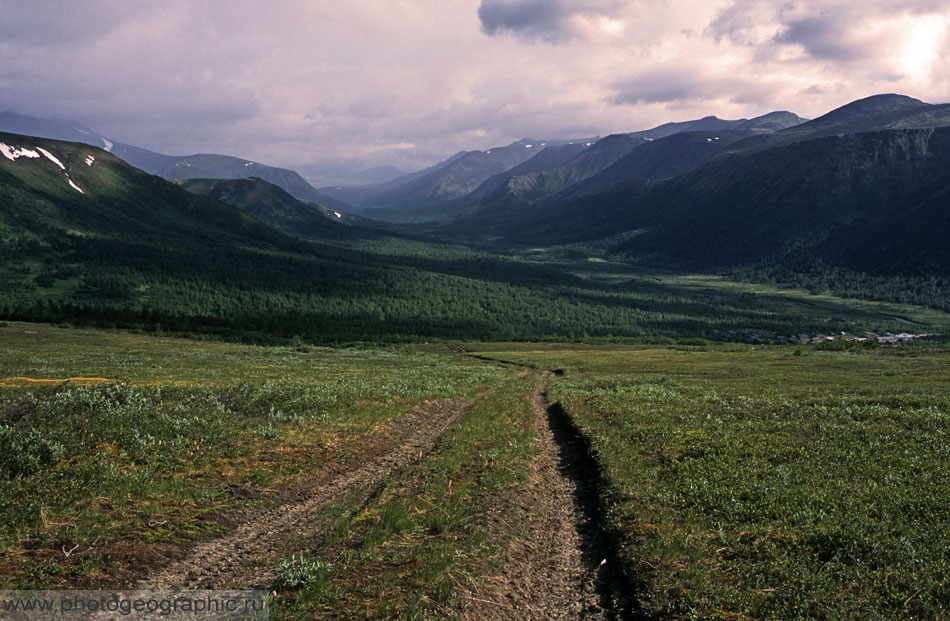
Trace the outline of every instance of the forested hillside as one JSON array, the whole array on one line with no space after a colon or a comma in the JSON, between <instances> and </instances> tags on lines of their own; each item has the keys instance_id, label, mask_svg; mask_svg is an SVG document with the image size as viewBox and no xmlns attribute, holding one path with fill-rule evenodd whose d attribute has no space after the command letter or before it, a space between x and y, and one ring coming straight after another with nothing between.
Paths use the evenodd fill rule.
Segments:
<instances>
[{"instance_id":1,"label":"forested hillside","mask_svg":"<svg viewBox=\"0 0 950 621\"><path fill-rule=\"evenodd\" d=\"M460 246L434 244L370 232L365 237L341 238L336 245L311 242L285 234L228 205L192 193L133 168L108 153L84 145L3 134L0 139L12 156L0 158L0 234L3 241L0 268L6 286L0 294L0 314L3 318L75 322L223 334L243 338L303 337L321 342L357 339L498 338L553 338L668 335L711 336L736 331L774 335L834 330L888 329L891 314L832 303L822 311L775 297L747 298L716 290L685 290L674 284L659 284L647 275L605 280L564 265L473 251ZM312 226L353 230L319 214Z\"/></svg>"}]
</instances>

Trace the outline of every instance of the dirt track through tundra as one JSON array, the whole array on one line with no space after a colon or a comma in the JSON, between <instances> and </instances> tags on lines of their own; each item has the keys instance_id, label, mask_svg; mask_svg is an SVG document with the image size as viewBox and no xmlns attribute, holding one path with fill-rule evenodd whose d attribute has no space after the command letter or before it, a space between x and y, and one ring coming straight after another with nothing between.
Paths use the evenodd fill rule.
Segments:
<instances>
[{"instance_id":1,"label":"dirt track through tundra","mask_svg":"<svg viewBox=\"0 0 950 621\"><path fill-rule=\"evenodd\" d=\"M468 400L438 400L424 402L409 416L395 425L390 434L402 439L398 444L376 456L369 456L354 467L315 481L312 491L301 501L281 504L265 511L223 536L197 545L185 557L166 566L139 583L136 587L146 589L213 589L266 587L273 583L278 557L284 552L281 545L296 536L309 536L316 527L313 517L323 508L359 489L368 499L373 489L388 473L401 469L430 449L437 438L463 415L470 405Z\"/></svg>"},{"instance_id":2,"label":"dirt track through tundra","mask_svg":"<svg viewBox=\"0 0 950 621\"><path fill-rule=\"evenodd\" d=\"M540 388L531 398L538 454L532 464L528 479L517 495L495 508L498 536L504 537L506 562L494 576L483 577L484 587L469 595L464 618L475 620L530 619L632 619L631 602L624 592L621 574L608 537L602 531L600 509L600 490L595 480L599 473L577 430L557 404L550 407ZM525 512L525 520L517 537L508 522L512 511Z\"/></svg>"}]
</instances>

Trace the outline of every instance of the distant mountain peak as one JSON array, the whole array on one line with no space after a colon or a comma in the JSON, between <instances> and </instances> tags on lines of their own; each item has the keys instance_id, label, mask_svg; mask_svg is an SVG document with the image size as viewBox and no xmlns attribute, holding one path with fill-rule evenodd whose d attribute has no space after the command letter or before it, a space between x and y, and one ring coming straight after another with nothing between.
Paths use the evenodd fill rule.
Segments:
<instances>
[{"instance_id":1,"label":"distant mountain peak","mask_svg":"<svg viewBox=\"0 0 950 621\"><path fill-rule=\"evenodd\" d=\"M843 115L875 113L874 114L893 112L907 111L929 107L931 105L911 97L898 94L878 94L851 102L829 112L820 118L833 118Z\"/></svg>"},{"instance_id":2,"label":"distant mountain peak","mask_svg":"<svg viewBox=\"0 0 950 621\"><path fill-rule=\"evenodd\" d=\"M539 140L528 138L523 138L506 146L511 147L520 147L528 149L537 149L544 148L548 143L544 140ZM494 149L490 149L485 152L489 153Z\"/></svg>"}]
</instances>

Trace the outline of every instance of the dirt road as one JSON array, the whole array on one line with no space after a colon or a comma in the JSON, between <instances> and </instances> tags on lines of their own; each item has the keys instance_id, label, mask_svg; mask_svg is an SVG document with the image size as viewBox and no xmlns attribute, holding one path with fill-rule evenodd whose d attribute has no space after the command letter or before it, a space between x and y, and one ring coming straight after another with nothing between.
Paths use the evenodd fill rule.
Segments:
<instances>
[{"instance_id":1,"label":"dirt road","mask_svg":"<svg viewBox=\"0 0 950 621\"><path fill-rule=\"evenodd\" d=\"M451 425L461 417L469 406L467 400L437 400L423 403L390 431L389 435L401 439L394 445L376 455L368 455L349 468L312 479L303 499L278 505L265 511L220 537L197 545L184 558L162 568L137 584L136 588L160 590L183 589L267 588L273 582L279 556L289 553L281 545L296 537L311 535L317 527L313 517L323 508L355 490L368 496L375 485L389 473L404 467L432 447L435 440Z\"/></svg>"},{"instance_id":2,"label":"dirt road","mask_svg":"<svg viewBox=\"0 0 950 621\"><path fill-rule=\"evenodd\" d=\"M573 427L562 418L563 410L550 407L540 389L533 396L534 423L538 451L525 486L493 508L496 535L504 541L506 559L498 572L482 578L483 588L468 595L464 618L473 620L532 619L567 619L630 618L628 604L619 593L610 564L615 562L599 523L598 507L600 500L590 456ZM514 514L525 516L514 528L511 523Z\"/></svg>"}]
</instances>

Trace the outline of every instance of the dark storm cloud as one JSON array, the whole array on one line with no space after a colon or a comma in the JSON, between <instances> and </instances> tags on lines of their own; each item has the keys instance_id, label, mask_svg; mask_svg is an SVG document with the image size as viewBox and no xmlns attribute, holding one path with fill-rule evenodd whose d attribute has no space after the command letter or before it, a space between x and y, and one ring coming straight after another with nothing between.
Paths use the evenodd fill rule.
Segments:
<instances>
[{"instance_id":1,"label":"dark storm cloud","mask_svg":"<svg viewBox=\"0 0 950 621\"><path fill-rule=\"evenodd\" d=\"M686 66L666 66L642 71L614 84L614 92L609 101L615 105L630 104L661 104L693 99L709 98L733 91L737 85L732 81L718 81Z\"/></svg>"},{"instance_id":2,"label":"dark storm cloud","mask_svg":"<svg viewBox=\"0 0 950 621\"><path fill-rule=\"evenodd\" d=\"M550 42L563 42L573 37L577 33L570 20L578 16L589 16L608 15L618 4L614 2L551 0L482 0L477 13L484 32L493 36L506 31L522 37Z\"/></svg>"},{"instance_id":3,"label":"dark storm cloud","mask_svg":"<svg viewBox=\"0 0 950 621\"><path fill-rule=\"evenodd\" d=\"M478 10L478 15L485 33L493 36L501 31L521 32L533 35L550 36L558 36L562 34L562 21L566 11L556 2L549 0L526 0L519 2L513 2L484 0Z\"/></svg>"},{"instance_id":4,"label":"dark storm cloud","mask_svg":"<svg viewBox=\"0 0 950 621\"><path fill-rule=\"evenodd\" d=\"M849 61L862 57L866 51L850 40L849 31L850 24L846 20L836 19L837 16L823 14L818 16L789 21L784 31L776 37L775 41L782 44L797 44L802 46L811 57L822 60Z\"/></svg>"},{"instance_id":5,"label":"dark storm cloud","mask_svg":"<svg viewBox=\"0 0 950 621\"><path fill-rule=\"evenodd\" d=\"M613 84L612 93L606 101L614 105L641 105L664 104L676 107L691 101L719 101L737 104L756 104L768 101L772 88L768 80L757 76L738 74L715 74L698 69L690 63L668 63L659 67L639 71Z\"/></svg>"},{"instance_id":6,"label":"dark storm cloud","mask_svg":"<svg viewBox=\"0 0 950 621\"><path fill-rule=\"evenodd\" d=\"M610 99L611 103L619 105L624 104L635 104L667 103L701 95L700 91L705 90L701 84L697 83L695 76L671 76L662 72L631 79L617 85L615 93Z\"/></svg>"}]
</instances>

